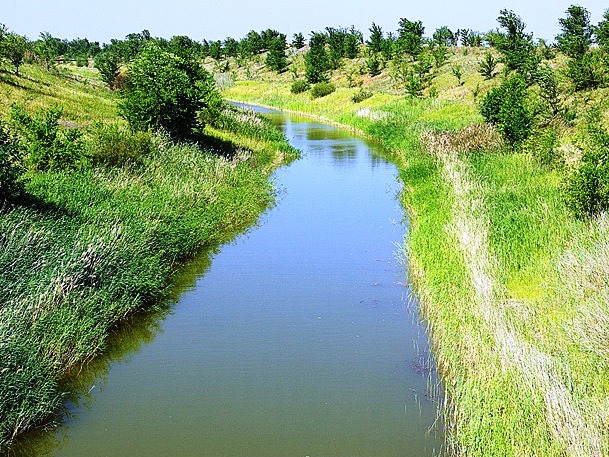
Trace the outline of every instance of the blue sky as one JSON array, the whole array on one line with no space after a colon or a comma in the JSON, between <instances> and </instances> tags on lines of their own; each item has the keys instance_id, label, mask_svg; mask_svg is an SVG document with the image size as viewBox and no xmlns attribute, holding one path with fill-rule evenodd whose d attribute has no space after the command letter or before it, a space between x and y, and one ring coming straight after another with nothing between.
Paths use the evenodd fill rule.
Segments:
<instances>
[{"instance_id":1,"label":"blue sky","mask_svg":"<svg viewBox=\"0 0 609 457\"><path fill-rule=\"evenodd\" d=\"M108 42L112 38L123 38L126 34L148 29L152 35L168 38L174 35L187 35L198 41L204 39L223 39L229 36L240 39L250 30L276 29L290 37L296 32L303 32L306 38L310 32L321 30L327 26L354 26L366 35L371 24L375 22L387 32L396 30L400 19L421 20L426 28L426 35L431 35L436 28L446 24L452 29L463 28L484 31L497 27L496 19L501 9L510 9L519 14L527 25L527 30L536 36L551 39L559 32L557 21L574 1L550 0L455 1L443 0L376 0L356 1L334 0L258 0L254 1L238 0L174 0L170 1L152 0L2 0L0 11L0 23L6 24L9 29L35 39L42 30L61 38L86 37L95 41ZM592 24L600 21L609 3L598 1L578 2L590 12Z\"/></svg>"}]
</instances>

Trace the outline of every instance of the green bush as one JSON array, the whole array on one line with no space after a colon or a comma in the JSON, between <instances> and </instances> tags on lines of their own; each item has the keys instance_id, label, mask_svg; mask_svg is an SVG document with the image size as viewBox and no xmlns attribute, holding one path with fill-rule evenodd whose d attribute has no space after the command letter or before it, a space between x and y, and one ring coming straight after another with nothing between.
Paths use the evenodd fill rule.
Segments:
<instances>
[{"instance_id":1,"label":"green bush","mask_svg":"<svg viewBox=\"0 0 609 457\"><path fill-rule=\"evenodd\" d=\"M332 93L337 89L332 83L321 82L314 85L311 89L311 98L315 99L323 97L328 95Z\"/></svg>"},{"instance_id":2,"label":"green bush","mask_svg":"<svg viewBox=\"0 0 609 457\"><path fill-rule=\"evenodd\" d=\"M173 139L191 138L196 128L214 120L222 108L222 99L215 87L212 75L205 70L196 59L178 56L162 49L156 44L150 44L138 56L128 70L123 97L120 107L122 113L134 130L144 131L151 129L164 129Z\"/></svg>"},{"instance_id":3,"label":"green bush","mask_svg":"<svg viewBox=\"0 0 609 457\"><path fill-rule=\"evenodd\" d=\"M11 111L11 119L16 125L21 135L21 147L24 153L23 161L26 167L32 170L39 171L60 170L80 167L86 164L86 158L82 130L73 127L60 125L61 110L57 108L44 109L33 115L28 114L21 106L13 105Z\"/></svg>"},{"instance_id":4,"label":"green bush","mask_svg":"<svg viewBox=\"0 0 609 457\"><path fill-rule=\"evenodd\" d=\"M481 114L487 122L495 125L505 138L508 141L513 145L519 144L527 138L531 130L533 117L528 105L527 85L524 76L517 73L505 79L500 86L493 89L486 95L481 104Z\"/></svg>"},{"instance_id":5,"label":"green bush","mask_svg":"<svg viewBox=\"0 0 609 457\"><path fill-rule=\"evenodd\" d=\"M20 172L19 167L20 149L16 138L1 118L0 120L0 202L10 200L18 195L21 191L21 186L19 182Z\"/></svg>"},{"instance_id":6,"label":"green bush","mask_svg":"<svg viewBox=\"0 0 609 457\"><path fill-rule=\"evenodd\" d=\"M305 92L309 90L310 88L310 84L305 80L295 80L292 84L290 89L292 94L297 94Z\"/></svg>"},{"instance_id":7,"label":"green bush","mask_svg":"<svg viewBox=\"0 0 609 457\"><path fill-rule=\"evenodd\" d=\"M359 103L369 98L373 95L371 92L364 89L360 89L357 93L352 96L352 101L355 103Z\"/></svg>"},{"instance_id":8,"label":"green bush","mask_svg":"<svg viewBox=\"0 0 609 457\"><path fill-rule=\"evenodd\" d=\"M87 154L93 165L122 166L128 164L142 164L145 158L153 152L155 147L152 132L135 132L123 127L114 124L108 125L99 124L94 127L87 139Z\"/></svg>"},{"instance_id":9,"label":"green bush","mask_svg":"<svg viewBox=\"0 0 609 457\"><path fill-rule=\"evenodd\" d=\"M566 178L565 195L568 206L579 218L593 216L609 209L609 133L600 127L600 111L592 113L588 121L589 129L589 135L579 167Z\"/></svg>"},{"instance_id":10,"label":"green bush","mask_svg":"<svg viewBox=\"0 0 609 457\"><path fill-rule=\"evenodd\" d=\"M528 153L537 158L540 163L546 167L551 168L561 168L564 164L564 160L557 150L558 141L555 129L551 127L535 129L523 144L523 148L524 152Z\"/></svg>"}]
</instances>

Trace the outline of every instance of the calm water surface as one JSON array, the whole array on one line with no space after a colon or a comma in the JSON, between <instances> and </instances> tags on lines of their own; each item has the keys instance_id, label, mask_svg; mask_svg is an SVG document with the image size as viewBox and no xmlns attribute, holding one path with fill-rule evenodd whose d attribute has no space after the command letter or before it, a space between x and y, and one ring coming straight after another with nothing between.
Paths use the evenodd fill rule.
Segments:
<instances>
[{"instance_id":1,"label":"calm water surface","mask_svg":"<svg viewBox=\"0 0 609 457\"><path fill-rule=\"evenodd\" d=\"M284 131L294 146L303 151L303 158L275 173L279 204L261 217L259 226L219 249L210 264L194 265L195 277L166 318L124 330L116 352L79 378L83 394L69 405L70 413L62 427L28 444L28 455L108 457L199 456L323 456L432 456L440 453L442 433L430 432L437 410L427 391L430 378L426 335L416 313L416 302L404 284L407 272L396 256L405 235L404 215L397 199L399 189L396 167L381 158L379 147L335 128L276 113L267 113Z\"/></svg>"}]
</instances>

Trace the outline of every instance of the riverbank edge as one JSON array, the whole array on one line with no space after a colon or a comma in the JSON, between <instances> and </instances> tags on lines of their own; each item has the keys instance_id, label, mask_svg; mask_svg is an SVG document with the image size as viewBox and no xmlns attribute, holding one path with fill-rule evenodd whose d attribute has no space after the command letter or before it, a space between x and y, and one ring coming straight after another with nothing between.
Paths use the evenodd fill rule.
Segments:
<instances>
[{"instance_id":1,"label":"riverbank edge","mask_svg":"<svg viewBox=\"0 0 609 457\"><path fill-rule=\"evenodd\" d=\"M107 338L136 314L152 312L171 296L172 281L182 266L195 256L209 253L255 223L262 212L274 204L275 195L270 177L273 171L297 158L298 152L275 133L264 139L258 120L254 120L255 128L236 132L208 129L207 133L214 147L201 149L194 145L171 145L160 135L158 157L152 157L146 167L154 173L148 177L144 169L132 168L40 174L27 183L28 192L45 202L49 209L21 207L17 205L0 207L1 226L15 229L2 243L15 244L22 239L26 246L42 244L63 249L74 256L61 258L61 265L43 265L55 275L46 291L41 284L42 295L25 300L19 310L5 308L3 327L13 331L15 337L2 342L2 349L7 351L9 366L1 369L9 390L2 389L2 409L0 413L0 450L9 452L16 439L29 430L54 425L59 419L67 393L63 391L71 376L78 375L78 366L104 354ZM73 300L81 300L83 309L100 294L92 282L105 260L99 257L107 254L113 259L140 265L132 270L145 269L146 277L124 276L124 263L114 265L118 283L125 287L131 282L139 290L119 292L125 296L117 306L104 301L96 303L95 308L105 308L95 317L88 315L86 324L96 331L81 341L69 341L70 332L87 333L86 328L43 328L44 314L60 313L58 303L64 300L71 306ZM146 232L144 219L135 239L121 227L120 218L129 215L131 226L136 227L138 218L146 217L147 211L139 213L135 199L144 205L173 178L177 194L171 196L178 208L185 208L184 220L159 212L152 232L159 229L158 240ZM65 334L62 341L25 336L30 325L50 334ZM79 193L92 195L93 208L74 213ZM109 185L118 201L124 201L124 207L107 208L103 194L110 192ZM200 186L190 195L195 180L208 179L207 174L212 178L208 189ZM64 345L82 345L66 356ZM198 196L206 201L185 205L185 201ZM192 174L198 163L205 168L203 175ZM65 203L67 217L54 211ZM66 239L73 240L75 245L59 247ZM142 294L140 289L148 283L153 287ZM109 251L122 247L128 250L122 253ZM169 159L172 154L180 156L174 163ZM195 216L192 211L210 208ZM114 212L123 216L110 221ZM77 327L84 323L71 321L70 325ZM226 158L218 152L227 147ZM187 178L174 180L185 172ZM16 250L27 258L28 252ZM93 234L97 223L97 229L103 233ZM12 340L18 341L13 351ZM53 229L63 236L54 236ZM70 271L82 267L82 271Z\"/></svg>"},{"instance_id":2,"label":"riverbank edge","mask_svg":"<svg viewBox=\"0 0 609 457\"><path fill-rule=\"evenodd\" d=\"M544 291L528 300L511 299L502 281L511 274L493 258L488 240L489 215L485 205L501 196L493 185L501 187L500 179L480 180L484 159L478 159L475 154L465 162L455 159L459 154L455 151L449 152L450 161L442 157L446 151L434 150L433 139L444 132L457 132L482 122L478 115L471 116L472 104L394 97L388 103L385 96L380 103L373 98L361 104L364 112L370 113L369 121L354 114L354 104L345 103L352 91L343 88L328 97L326 102L290 95L288 88L271 82L243 81L226 90L225 96L247 103L260 103L282 110L291 105L307 106L306 116L333 117L336 124L354 123L369 137L379 140L394 156L405 188L401 200L412 219L405 249L409 260L409 274L419 297L421 314L428 326L437 368L442 377L445 403L438 406L447 428L446 447L449 455L494 456L533 455L537 456L601 455L602 435L596 423L599 413L591 420L581 415L588 406L582 392L568 393L573 388L569 372L569 362L552 353L544 354L548 347L534 345L536 334L518 335L520 319L510 320L513 312L531 312L542 303ZM525 167L532 162L525 155L499 155L498 160L510 167ZM564 248L564 235L548 256ZM487 292L477 286L481 276L490 288ZM538 294L548 278L544 277L534 288ZM431 107L431 113L421 115L420 106ZM563 347L570 347L573 343L562 335ZM512 346L509 339L515 335L519 344ZM469 209L463 217L457 213L465 208ZM498 329L503 333L498 337L492 333ZM529 265L538 268L534 257ZM555 195L557 186L553 183L551 192ZM577 442L578 433L586 438ZM471 235L481 237L472 241ZM539 173L535 166L531 173Z\"/></svg>"}]
</instances>

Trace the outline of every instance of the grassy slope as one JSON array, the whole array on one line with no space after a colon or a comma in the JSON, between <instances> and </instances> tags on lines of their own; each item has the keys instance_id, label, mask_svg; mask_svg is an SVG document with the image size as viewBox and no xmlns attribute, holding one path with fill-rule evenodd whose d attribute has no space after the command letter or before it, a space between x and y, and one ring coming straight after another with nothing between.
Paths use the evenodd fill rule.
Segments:
<instances>
[{"instance_id":1,"label":"grassy slope","mask_svg":"<svg viewBox=\"0 0 609 457\"><path fill-rule=\"evenodd\" d=\"M227 157L193 146L172 146L159 137L153 152L142 165L41 173L29 176L27 189L35 202L31 206L0 207L0 447L15 434L45 419L62 404L63 395L58 386L63 376L75 367L103 352L108 332L129 314L153 306L163 297L178 264L203 249L211 247L254 222L261 210L272 203L272 187L267 177L273 169L296 154L277 134L265 134L256 119L245 116L243 120L251 126L236 134L210 130L206 133L215 138L214 149L232 153ZM93 121L118 122L115 97L101 86L92 71L86 82L47 73L35 67L23 66L21 77L0 73L0 107L3 112L14 101L24 103L29 111L55 103L63 107L63 121L85 125Z\"/></svg>"},{"instance_id":2,"label":"grassy slope","mask_svg":"<svg viewBox=\"0 0 609 457\"><path fill-rule=\"evenodd\" d=\"M435 356L444 377L448 401L446 408L450 448L463 455L608 455L607 399L609 393L606 332L608 327L606 264L607 224L602 220L585 223L575 220L567 211L562 200L560 173L543 168L532 156L520 153L471 154L437 141L424 132L452 131L480 122L473 96L477 86L483 93L494 82L484 82L475 72L476 56L458 53L442 68L435 84L439 92L437 99L411 100L389 92L386 74L363 83L377 91L373 97L357 105L349 99L358 89L344 87L352 63L332 78L340 88L331 96L312 101L307 94L290 95L290 75L278 78L259 72L256 81L240 81L225 92L226 97L308 113L350 126L382 141L395 155L405 186L403 201L413 215L407 248L435 348ZM465 71L463 87L451 74L450 65L460 63ZM565 129L560 140L567 145L577 131ZM586 94L593 98L603 94Z\"/></svg>"}]
</instances>

